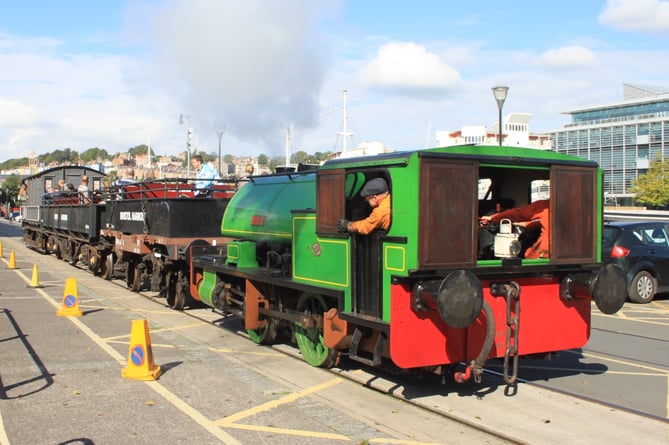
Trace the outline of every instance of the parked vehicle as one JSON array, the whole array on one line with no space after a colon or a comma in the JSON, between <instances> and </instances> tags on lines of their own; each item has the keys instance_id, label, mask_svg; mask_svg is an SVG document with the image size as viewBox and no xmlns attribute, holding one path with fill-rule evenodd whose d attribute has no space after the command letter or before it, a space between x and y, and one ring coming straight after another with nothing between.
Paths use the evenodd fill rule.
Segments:
<instances>
[{"instance_id":1,"label":"parked vehicle","mask_svg":"<svg viewBox=\"0 0 669 445\"><path fill-rule=\"evenodd\" d=\"M648 303L652 301L656 293L669 292L669 225L662 222L619 221L605 224L602 239L602 260L620 266L626 274L628 285L628 297L630 301L637 303Z\"/></svg>"}]
</instances>

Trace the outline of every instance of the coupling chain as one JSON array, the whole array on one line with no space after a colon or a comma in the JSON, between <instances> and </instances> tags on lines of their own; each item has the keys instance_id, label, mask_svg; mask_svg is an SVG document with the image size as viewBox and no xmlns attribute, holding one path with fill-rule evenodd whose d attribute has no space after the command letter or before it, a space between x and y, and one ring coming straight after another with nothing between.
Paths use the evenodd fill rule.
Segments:
<instances>
[{"instance_id":1,"label":"coupling chain","mask_svg":"<svg viewBox=\"0 0 669 445\"><path fill-rule=\"evenodd\" d=\"M518 351L519 318L520 314L520 286L515 282L511 282L512 288L507 290L506 295L506 321L507 325L506 332L506 348L504 357L503 372L504 381L508 384L514 384L517 378L518 372L518 364L519 360ZM512 374L509 373L509 362L511 358L513 360L512 367Z\"/></svg>"}]
</instances>

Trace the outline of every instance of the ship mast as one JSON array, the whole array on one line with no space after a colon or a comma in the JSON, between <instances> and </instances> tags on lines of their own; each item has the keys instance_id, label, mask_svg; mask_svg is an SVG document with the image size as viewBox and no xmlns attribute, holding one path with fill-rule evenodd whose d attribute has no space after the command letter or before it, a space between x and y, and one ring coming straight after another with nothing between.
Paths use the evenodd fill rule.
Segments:
<instances>
[{"instance_id":1,"label":"ship mast","mask_svg":"<svg viewBox=\"0 0 669 445\"><path fill-rule=\"evenodd\" d=\"M347 127L348 122L347 101L347 90L345 87L343 90L344 101L343 114L343 131L337 133L337 135L343 137L342 154L344 154L347 150L347 138L353 136L353 133L348 131L348 125Z\"/></svg>"},{"instance_id":2,"label":"ship mast","mask_svg":"<svg viewBox=\"0 0 669 445\"><path fill-rule=\"evenodd\" d=\"M285 165L287 168L290 164L290 162L292 147L291 149L292 141L292 122L291 124L287 126L285 134Z\"/></svg>"}]
</instances>

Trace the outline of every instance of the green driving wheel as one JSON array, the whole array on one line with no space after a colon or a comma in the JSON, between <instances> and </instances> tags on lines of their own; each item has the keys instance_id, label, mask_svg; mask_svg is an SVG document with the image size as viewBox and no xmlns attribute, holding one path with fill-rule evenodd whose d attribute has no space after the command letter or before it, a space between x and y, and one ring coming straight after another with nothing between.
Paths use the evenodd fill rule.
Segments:
<instances>
[{"instance_id":1,"label":"green driving wheel","mask_svg":"<svg viewBox=\"0 0 669 445\"><path fill-rule=\"evenodd\" d=\"M295 324L295 337L300 351L306 362L313 366L328 368L335 365L339 354L337 350L331 349L324 345L322 329L312 326L304 326L299 322ZM297 310L309 316L314 315L322 317L324 312L329 309L321 295L306 293L300 297L297 306Z\"/></svg>"}]
</instances>

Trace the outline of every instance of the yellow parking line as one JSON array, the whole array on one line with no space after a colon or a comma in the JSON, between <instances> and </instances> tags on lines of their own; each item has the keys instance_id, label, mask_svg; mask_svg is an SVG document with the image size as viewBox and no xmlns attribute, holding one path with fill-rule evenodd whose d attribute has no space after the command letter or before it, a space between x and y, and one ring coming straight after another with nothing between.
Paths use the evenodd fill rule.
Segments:
<instances>
[{"instance_id":1,"label":"yellow parking line","mask_svg":"<svg viewBox=\"0 0 669 445\"><path fill-rule=\"evenodd\" d=\"M228 424L223 425L227 428L231 428L244 430L270 433L304 437L323 439L328 439L346 441L352 441L349 437L340 434L328 433L313 431L299 430L265 426L259 425L237 424L234 423Z\"/></svg>"},{"instance_id":2,"label":"yellow parking line","mask_svg":"<svg viewBox=\"0 0 669 445\"><path fill-rule=\"evenodd\" d=\"M661 302L653 301L651 303L654 307L655 308L661 312L663 312L669 314L669 307L665 307L665 305L660 303Z\"/></svg>"},{"instance_id":3,"label":"yellow parking line","mask_svg":"<svg viewBox=\"0 0 669 445\"><path fill-rule=\"evenodd\" d=\"M209 351L215 352L226 353L233 353L237 355L241 354L248 355L273 356L271 357L283 357L286 355L279 352L263 351L244 351L232 349L213 348L209 348Z\"/></svg>"},{"instance_id":4,"label":"yellow parking line","mask_svg":"<svg viewBox=\"0 0 669 445\"><path fill-rule=\"evenodd\" d=\"M536 370L563 371L569 372L580 373L587 375L593 374L582 368L565 368L557 366L541 366L523 365L523 369L527 370L528 369ZM645 376L658 377L664 377L668 375L669 371L661 372L637 372L615 371L607 370L606 372L607 374L630 375ZM488 366L491 368L500 368L500 366Z\"/></svg>"},{"instance_id":5,"label":"yellow parking line","mask_svg":"<svg viewBox=\"0 0 669 445\"><path fill-rule=\"evenodd\" d=\"M622 360L591 353L582 352L566 351L572 353L577 354L581 354L585 357L596 358L602 360L634 367L645 369L660 373L664 375L669 375L669 370L650 366L639 363Z\"/></svg>"},{"instance_id":6,"label":"yellow parking line","mask_svg":"<svg viewBox=\"0 0 669 445\"><path fill-rule=\"evenodd\" d=\"M635 317L628 317L627 315L623 316L618 316L619 313L614 315L610 315L599 313L592 312L592 314L599 317L609 318L622 319L628 320L634 322L644 323L665 326L669 323L669 319L664 322L658 322Z\"/></svg>"},{"instance_id":7,"label":"yellow parking line","mask_svg":"<svg viewBox=\"0 0 669 445\"><path fill-rule=\"evenodd\" d=\"M264 432L287 435L304 437L350 441L349 437L338 434L313 431L290 429L257 425L243 424L235 423L239 420L271 410L284 404L289 403L311 394L328 388L340 383L344 380L340 378L335 378L319 385L316 385L257 406L247 410L236 413L214 422L214 424L222 427Z\"/></svg>"},{"instance_id":8,"label":"yellow parking line","mask_svg":"<svg viewBox=\"0 0 669 445\"><path fill-rule=\"evenodd\" d=\"M181 330L204 326L208 326L209 324L205 322L197 322L199 323L195 323L186 325L182 325L170 328L160 328L152 329L151 332L155 333L160 332Z\"/></svg>"},{"instance_id":9,"label":"yellow parking line","mask_svg":"<svg viewBox=\"0 0 669 445\"><path fill-rule=\"evenodd\" d=\"M239 412L216 421L214 423L218 425L227 425L238 420L266 411L273 409L283 404L289 403L306 396L341 383L344 380L340 378L335 378L319 385L316 385L271 401L265 403L244 411Z\"/></svg>"}]
</instances>

